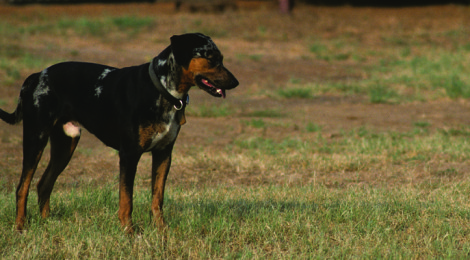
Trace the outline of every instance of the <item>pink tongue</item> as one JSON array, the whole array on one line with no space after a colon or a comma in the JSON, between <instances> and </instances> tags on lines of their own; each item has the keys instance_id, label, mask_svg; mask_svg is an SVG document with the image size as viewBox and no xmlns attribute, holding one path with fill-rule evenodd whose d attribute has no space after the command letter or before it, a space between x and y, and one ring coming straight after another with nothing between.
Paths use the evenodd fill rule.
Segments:
<instances>
[{"instance_id":1,"label":"pink tongue","mask_svg":"<svg viewBox=\"0 0 470 260\"><path fill-rule=\"evenodd\" d=\"M218 94L219 93L224 99L225 97L225 91L221 89L218 89L207 81L208 80L202 79L202 82L206 85L211 87L216 88Z\"/></svg>"},{"instance_id":2,"label":"pink tongue","mask_svg":"<svg viewBox=\"0 0 470 260\"><path fill-rule=\"evenodd\" d=\"M202 79L202 82L206 85L211 87L215 87L207 81L208 80Z\"/></svg>"}]
</instances>

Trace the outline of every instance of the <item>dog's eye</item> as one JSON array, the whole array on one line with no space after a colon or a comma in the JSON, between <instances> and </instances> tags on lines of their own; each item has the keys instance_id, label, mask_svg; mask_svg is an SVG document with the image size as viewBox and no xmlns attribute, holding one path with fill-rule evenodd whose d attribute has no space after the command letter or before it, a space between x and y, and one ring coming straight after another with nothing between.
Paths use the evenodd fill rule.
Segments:
<instances>
[{"instance_id":1,"label":"dog's eye","mask_svg":"<svg viewBox=\"0 0 470 260\"><path fill-rule=\"evenodd\" d=\"M222 60L217 60L213 62L211 62L212 66L217 67L222 65Z\"/></svg>"},{"instance_id":2,"label":"dog's eye","mask_svg":"<svg viewBox=\"0 0 470 260\"><path fill-rule=\"evenodd\" d=\"M215 55L211 60L210 58L210 62L212 66L218 66L222 64L223 60L223 56L221 55Z\"/></svg>"},{"instance_id":3,"label":"dog's eye","mask_svg":"<svg viewBox=\"0 0 470 260\"><path fill-rule=\"evenodd\" d=\"M222 62L220 59L209 59L209 63L211 67L215 67L219 66Z\"/></svg>"}]
</instances>

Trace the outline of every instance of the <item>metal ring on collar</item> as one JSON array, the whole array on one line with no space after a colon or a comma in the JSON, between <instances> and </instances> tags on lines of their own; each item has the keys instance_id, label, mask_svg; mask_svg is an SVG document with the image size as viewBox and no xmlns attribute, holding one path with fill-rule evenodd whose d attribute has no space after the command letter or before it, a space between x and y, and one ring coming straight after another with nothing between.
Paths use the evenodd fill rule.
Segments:
<instances>
[{"instance_id":1,"label":"metal ring on collar","mask_svg":"<svg viewBox=\"0 0 470 260\"><path fill-rule=\"evenodd\" d=\"M184 105L182 100L179 100L180 104L180 105L178 108L177 105L174 105L174 108L178 111L182 109Z\"/></svg>"}]
</instances>

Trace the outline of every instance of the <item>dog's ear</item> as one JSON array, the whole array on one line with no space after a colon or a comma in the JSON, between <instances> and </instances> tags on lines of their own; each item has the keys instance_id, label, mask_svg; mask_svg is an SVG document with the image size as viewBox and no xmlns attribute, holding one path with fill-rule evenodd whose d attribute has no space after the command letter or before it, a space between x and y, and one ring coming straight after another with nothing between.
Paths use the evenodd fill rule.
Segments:
<instances>
[{"instance_id":1,"label":"dog's ear","mask_svg":"<svg viewBox=\"0 0 470 260\"><path fill-rule=\"evenodd\" d=\"M175 35L170 38L171 42L171 47L176 63L182 66L187 68L189 65L190 61L193 57L193 50L191 40L189 36L187 35Z\"/></svg>"},{"instance_id":2,"label":"dog's ear","mask_svg":"<svg viewBox=\"0 0 470 260\"><path fill-rule=\"evenodd\" d=\"M171 48L176 61L180 65L184 67L188 67L191 60L195 55L194 51L196 48L200 48L208 44L208 41L211 41L209 37L199 33L190 33L192 34L175 35L170 38L171 42Z\"/></svg>"}]
</instances>

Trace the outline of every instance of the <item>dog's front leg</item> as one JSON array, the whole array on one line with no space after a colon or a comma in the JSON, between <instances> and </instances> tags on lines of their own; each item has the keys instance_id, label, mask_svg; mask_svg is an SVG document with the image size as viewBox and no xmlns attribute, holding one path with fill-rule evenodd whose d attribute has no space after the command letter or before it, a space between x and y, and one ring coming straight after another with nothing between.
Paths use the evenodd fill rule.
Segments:
<instances>
[{"instance_id":1,"label":"dog's front leg","mask_svg":"<svg viewBox=\"0 0 470 260\"><path fill-rule=\"evenodd\" d=\"M162 150L153 151L152 154L152 203L151 208L154 219L156 226L160 229L165 229L165 223L162 211L164 195L165 184L170 167L171 163L172 144L170 147L162 151Z\"/></svg>"},{"instance_id":2,"label":"dog's front leg","mask_svg":"<svg viewBox=\"0 0 470 260\"><path fill-rule=\"evenodd\" d=\"M134 233L134 229L132 221L133 201L133 191L134 181L136 173L137 167L138 162L141 156L141 153L135 152L129 152L121 150L119 153L120 161L120 170L119 193L119 209L118 213L121 224L126 233L130 234Z\"/></svg>"}]
</instances>

